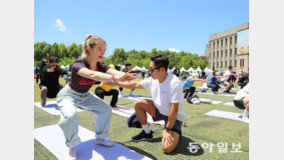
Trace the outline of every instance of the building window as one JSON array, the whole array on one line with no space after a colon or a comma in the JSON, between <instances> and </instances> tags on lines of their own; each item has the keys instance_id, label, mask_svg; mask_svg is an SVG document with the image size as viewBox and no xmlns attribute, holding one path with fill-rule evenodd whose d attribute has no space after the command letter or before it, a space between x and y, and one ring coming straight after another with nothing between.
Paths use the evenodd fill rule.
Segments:
<instances>
[{"instance_id":1,"label":"building window","mask_svg":"<svg viewBox=\"0 0 284 160\"><path fill-rule=\"evenodd\" d=\"M223 68L223 61L221 61L221 65L220 68Z\"/></svg>"},{"instance_id":2,"label":"building window","mask_svg":"<svg viewBox=\"0 0 284 160\"><path fill-rule=\"evenodd\" d=\"M237 34L235 37L235 44L237 44Z\"/></svg>"},{"instance_id":3,"label":"building window","mask_svg":"<svg viewBox=\"0 0 284 160\"><path fill-rule=\"evenodd\" d=\"M232 43L232 37L230 37L230 46Z\"/></svg>"},{"instance_id":4,"label":"building window","mask_svg":"<svg viewBox=\"0 0 284 160\"><path fill-rule=\"evenodd\" d=\"M223 38L221 41L221 49L223 46Z\"/></svg>"},{"instance_id":5,"label":"building window","mask_svg":"<svg viewBox=\"0 0 284 160\"><path fill-rule=\"evenodd\" d=\"M219 68L219 62L217 62L217 68Z\"/></svg>"},{"instance_id":6,"label":"building window","mask_svg":"<svg viewBox=\"0 0 284 160\"><path fill-rule=\"evenodd\" d=\"M230 56L232 56L232 49L230 49Z\"/></svg>"},{"instance_id":7,"label":"building window","mask_svg":"<svg viewBox=\"0 0 284 160\"><path fill-rule=\"evenodd\" d=\"M217 50L219 47L219 39L217 42Z\"/></svg>"},{"instance_id":8,"label":"building window","mask_svg":"<svg viewBox=\"0 0 284 160\"><path fill-rule=\"evenodd\" d=\"M213 42L213 51L215 48L215 42Z\"/></svg>"},{"instance_id":9,"label":"building window","mask_svg":"<svg viewBox=\"0 0 284 160\"><path fill-rule=\"evenodd\" d=\"M215 62L213 62L213 67L211 68L215 68Z\"/></svg>"},{"instance_id":10,"label":"building window","mask_svg":"<svg viewBox=\"0 0 284 160\"><path fill-rule=\"evenodd\" d=\"M240 59L240 67L244 67L244 59Z\"/></svg>"},{"instance_id":11,"label":"building window","mask_svg":"<svg viewBox=\"0 0 284 160\"><path fill-rule=\"evenodd\" d=\"M237 48L235 48L235 55L237 55Z\"/></svg>"},{"instance_id":12,"label":"building window","mask_svg":"<svg viewBox=\"0 0 284 160\"><path fill-rule=\"evenodd\" d=\"M230 66L232 66L232 61L230 59Z\"/></svg>"},{"instance_id":13,"label":"building window","mask_svg":"<svg viewBox=\"0 0 284 160\"><path fill-rule=\"evenodd\" d=\"M235 60L234 68L235 67L237 67L237 60Z\"/></svg>"},{"instance_id":14,"label":"building window","mask_svg":"<svg viewBox=\"0 0 284 160\"><path fill-rule=\"evenodd\" d=\"M221 58L223 58L223 49L221 52Z\"/></svg>"},{"instance_id":15,"label":"building window","mask_svg":"<svg viewBox=\"0 0 284 160\"><path fill-rule=\"evenodd\" d=\"M227 45L227 38L225 38L225 48Z\"/></svg>"},{"instance_id":16,"label":"building window","mask_svg":"<svg viewBox=\"0 0 284 160\"><path fill-rule=\"evenodd\" d=\"M225 51L225 57L227 57L227 48Z\"/></svg>"},{"instance_id":17,"label":"building window","mask_svg":"<svg viewBox=\"0 0 284 160\"><path fill-rule=\"evenodd\" d=\"M215 52L213 52L213 60L215 57Z\"/></svg>"},{"instance_id":18,"label":"building window","mask_svg":"<svg viewBox=\"0 0 284 160\"><path fill-rule=\"evenodd\" d=\"M219 57L219 51L217 51L217 60Z\"/></svg>"},{"instance_id":19,"label":"building window","mask_svg":"<svg viewBox=\"0 0 284 160\"><path fill-rule=\"evenodd\" d=\"M225 68L227 68L227 61L225 61Z\"/></svg>"}]
</instances>

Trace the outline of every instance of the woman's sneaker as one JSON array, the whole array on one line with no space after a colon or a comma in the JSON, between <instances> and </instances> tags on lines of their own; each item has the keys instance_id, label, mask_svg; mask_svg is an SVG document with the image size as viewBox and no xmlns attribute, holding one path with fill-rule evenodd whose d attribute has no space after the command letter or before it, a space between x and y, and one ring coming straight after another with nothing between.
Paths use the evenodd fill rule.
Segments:
<instances>
[{"instance_id":1,"label":"woman's sneaker","mask_svg":"<svg viewBox=\"0 0 284 160\"><path fill-rule=\"evenodd\" d=\"M108 147L112 147L113 145L113 143L111 142L109 142L104 139L102 139L96 138L95 144L96 143L98 145L100 145Z\"/></svg>"},{"instance_id":2,"label":"woman's sneaker","mask_svg":"<svg viewBox=\"0 0 284 160\"><path fill-rule=\"evenodd\" d=\"M76 147L72 148L69 148L69 153L67 159L70 160L76 160L77 158L77 154Z\"/></svg>"},{"instance_id":3,"label":"woman's sneaker","mask_svg":"<svg viewBox=\"0 0 284 160\"><path fill-rule=\"evenodd\" d=\"M147 134L143 129L138 135L132 137L130 138L134 141L144 141L142 140L147 141L154 139L153 138L153 132L151 129L150 133Z\"/></svg>"}]
</instances>

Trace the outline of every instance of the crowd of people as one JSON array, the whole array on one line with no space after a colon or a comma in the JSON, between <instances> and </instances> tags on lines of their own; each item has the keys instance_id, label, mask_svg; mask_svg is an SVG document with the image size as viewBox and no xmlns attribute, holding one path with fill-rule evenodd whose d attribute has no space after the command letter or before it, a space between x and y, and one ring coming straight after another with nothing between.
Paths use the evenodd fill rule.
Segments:
<instances>
[{"instance_id":1,"label":"crowd of people","mask_svg":"<svg viewBox=\"0 0 284 160\"><path fill-rule=\"evenodd\" d=\"M237 107L246 111L245 114L248 115L249 108L248 91L248 74L244 73L237 75L232 72L231 65L221 77L218 72L213 72L213 76L208 80L208 75L202 70L201 74L196 74L188 72L181 73L175 67L173 74L168 71L169 61L167 57L161 54L151 57L148 72L141 73L143 79L140 81L132 81L138 78L134 75L141 71L136 70L132 70L130 62L124 62L123 66L119 67L112 65L106 65L102 60L105 54L106 46L106 42L100 37L93 35L88 35L85 40L82 46L83 51L82 56L75 61L70 67L69 71L64 70L59 67L57 58L46 54L45 59L36 66L36 73L38 76L36 82L40 79L39 87L41 91L41 105L45 106L46 102L46 98L56 98L58 107L61 112L61 117L58 123L64 134L65 138L65 143L69 150L69 158L76 159L76 146L80 144L81 140L78 135L79 123L76 106L79 106L85 110L92 112L95 117L95 143L103 146L110 147L114 144L105 140L109 134L109 128L111 117L112 107L116 107L119 95L122 95L123 88L131 89L130 96L135 89L146 89L150 90L152 99L140 99L135 101L133 105L138 119L142 127L142 131L138 134L130 138L134 141L153 140L153 132L149 127L147 120L147 113L151 115L154 121L164 120L165 124L161 139L162 145L162 150L166 153L171 153L176 147L182 134L181 130L185 115L183 107L184 99L190 99L196 91L194 84L197 81L207 84L213 93L217 93L222 83L225 88L223 92L229 92L233 85L234 76L238 81L238 85L242 88L235 97L234 103ZM64 87L59 84L59 77L63 75L70 75L71 79ZM101 82L92 94L89 89L97 82ZM104 96L113 96L109 105L104 100ZM119 90L112 87L118 86ZM145 74L147 78L144 78Z\"/></svg>"}]
</instances>

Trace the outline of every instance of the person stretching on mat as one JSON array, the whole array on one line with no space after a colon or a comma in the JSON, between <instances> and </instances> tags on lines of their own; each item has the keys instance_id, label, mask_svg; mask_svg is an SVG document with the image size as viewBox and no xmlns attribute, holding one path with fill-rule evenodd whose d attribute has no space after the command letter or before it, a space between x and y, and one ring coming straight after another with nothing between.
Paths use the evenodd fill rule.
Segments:
<instances>
[{"instance_id":1,"label":"person stretching on mat","mask_svg":"<svg viewBox=\"0 0 284 160\"><path fill-rule=\"evenodd\" d=\"M143 130L137 135L132 137L132 141L153 140L153 132L149 128L147 121L147 112L151 115L154 121L164 120L165 122L164 130L162 134L162 149L165 153L169 153L173 151L177 146L181 135L181 131L182 123L185 117L185 114L183 108L183 90L181 81L174 75L167 72L169 62L168 58L161 54L151 57L151 61L149 67L149 71L152 76L139 82L118 82L114 84L120 86L124 88L133 89L150 89L152 100L146 99L140 99L135 101L134 106L135 111L139 121L141 123Z\"/></svg>"},{"instance_id":2,"label":"person stretching on mat","mask_svg":"<svg viewBox=\"0 0 284 160\"><path fill-rule=\"evenodd\" d=\"M249 83L248 83L244 86L245 87L241 89L234 98L234 102L233 100L235 106L240 109L245 110L243 116L243 120L248 121L249 115Z\"/></svg>"},{"instance_id":3,"label":"person stretching on mat","mask_svg":"<svg viewBox=\"0 0 284 160\"><path fill-rule=\"evenodd\" d=\"M226 70L224 74L223 75L223 76L220 81L225 87L226 88L222 91L225 93L229 93L230 90L232 86L232 83L228 81L229 77L231 76L232 70L233 67L231 66L229 66L227 72Z\"/></svg>"},{"instance_id":4,"label":"person stretching on mat","mask_svg":"<svg viewBox=\"0 0 284 160\"><path fill-rule=\"evenodd\" d=\"M242 72L241 76L239 78L237 83L240 87L241 90L247 83L248 85L249 79L249 74L245 72Z\"/></svg>"},{"instance_id":5,"label":"person stretching on mat","mask_svg":"<svg viewBox=\"0 0 284 160\"><path fill-rule=\"evenodd\" d=\"M94 90L96 91L94 91L96 95L102 99L104 99L104 96L112 96L112 98L110 104L111 107L116 107L117 101L118 101L118 97L119 93L117 89L112 89L112 86L104 84L104 82L101 82L99 86ZM112 65L108 65L113 69L114 69L114 65L110 64Z\"/></svg>"},{"instance_id":6,"label":"person stretching on mat","mask_svg":"<svg viewBox=\"0 0 284 160\"><path fill-rule=\"evenodd\" d=\"M217 93L220 87L218 83L218 78L223 77L221 76L216 76L219 74L214 71L213 74L213 76L212 76L207 84L208 89L209 88L211 88L212 93L215 93L213 94Z\"/></svg>"},{"instance_id":7,"label":"person stretching on mat","mask_svg":"<svg viewBox=\"0 0 284 160\"><path fill-rule=\"evenodd\" d=\"M39 87L41 90L41 106L45 106L46 104L46 98L55 98L60 90L62 89L62 87L59 83L59 77L62 75L66 74L70 74L70 71L69 73L58 66L57 59L56 57L50 57L49 60L49 65L45 65L42 72L42 79L40 82Z\"/></svg>"},{"instance_id":8,"label":"person stretching on mat","mask_svg":"<svg viewBox=\"0 0 284 160\"><path fill-rule=\"evenodd\" d=\"M194 87L193 86L194 82L197 81L207 81L202 79L197 78L197 75L192 76L191 74L190 76L186 77L187 76L182 76L182 79L181 77L183 84L182 82L183 90L184 94L185 92L184 99L187 99L191 97L195 92L196 88Z\"/></svg>"},{"instance_id":9,"label":"person stretching on mat","mask_svg":"<svg viewBox=\"0 0 284 160\"><path fill-rule=\"evenodd\" d=\"M69 158L75 159L77 157L76 150L76 146L81 143L78 133L79 121L77 117L77 112L76 105L77 105L84 109L93 113L95 117L95 130L96 144L110 147L114 144L106 141L105 138L107 138L109 133L109 127L111 119L112 109L108 103L93 94L89 91L90 89L96 81L108 82L127 81L133 80L137 78L129 73L125 73L112 69L107 65L102 62L102 59L105 54L106 46L106 42L101 38L97 36L92 35L88 35L85 39L85 41L82 45L82 58L77 59L73 64L72 67L71 81L58 93L57 98L57 105L61 112L61 117L59 123L58 123L64 134L66 142L65 143L69 149Z\"/></svg>"}]
</instances>

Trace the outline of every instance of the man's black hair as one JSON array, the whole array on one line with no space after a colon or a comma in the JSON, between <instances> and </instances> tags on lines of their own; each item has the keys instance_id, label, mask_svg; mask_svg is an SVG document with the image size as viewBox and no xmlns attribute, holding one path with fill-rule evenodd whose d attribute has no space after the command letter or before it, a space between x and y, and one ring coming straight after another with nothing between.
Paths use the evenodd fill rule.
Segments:
<instances>
[{"instance_id":1,"label":"man's black hair","mask_svg":"<svg viewBox=\"0 0 284 160\"><path fill-rule=\"evenodd\" d=\"M52 56L51 58L50 56L50 63L56 62L57 63L58 63L58 59L57 58Z\"/></svg>"},{"instance_id":2,"label":"man's black hair","mask_svg":"<svg viewBox=\"0 0 284 160\"><path fill-rule=\"evenodd\" d=\"M152 57L151 56L151 61L152 61L154 62L156 67L159 69L162 67L164 67L167 73L167 71L169 63L169 61L167 57L161 54L157 55L156 55Z\"/></svg>"},{"instance_id":3,"label":"man's black hair","mask_svg":"<svg viewBox=\"0 0 284 160\"><path fill-rule=\"evenodd\" d=\"M127 66L131 66L131 63L129 62L127 62L123 65Z\"/></svg>"},{"instance_id":4,"label":"man's black hair","mask_svg":"<svg viewBox=\"0 0 284 160\"><path fill-rule=\"evenodd\" d=\"M232 69L233 67L231 65L227 68L229 69Z\"/></svg>"}]
</instances>

